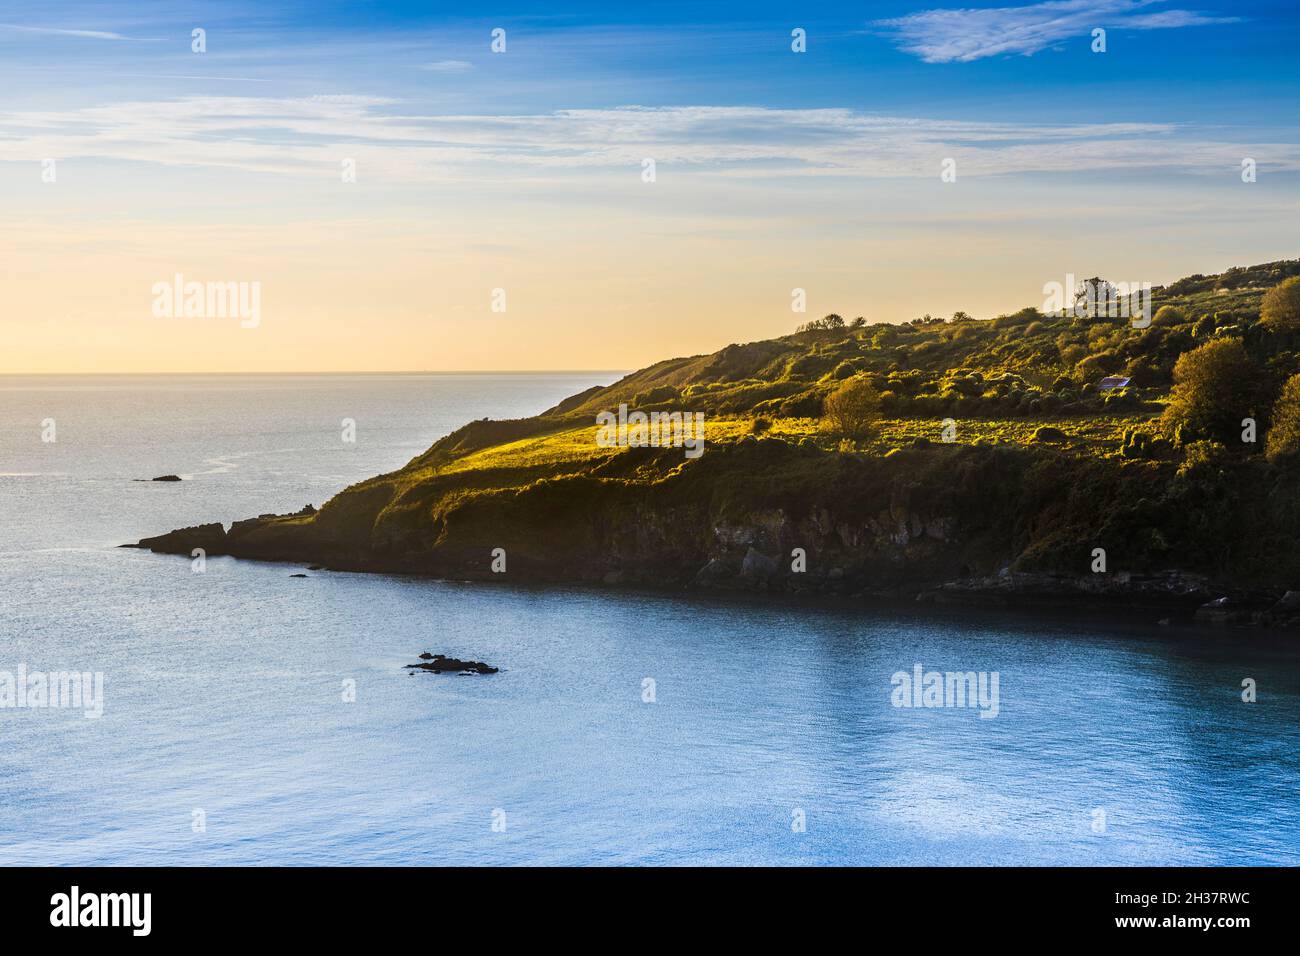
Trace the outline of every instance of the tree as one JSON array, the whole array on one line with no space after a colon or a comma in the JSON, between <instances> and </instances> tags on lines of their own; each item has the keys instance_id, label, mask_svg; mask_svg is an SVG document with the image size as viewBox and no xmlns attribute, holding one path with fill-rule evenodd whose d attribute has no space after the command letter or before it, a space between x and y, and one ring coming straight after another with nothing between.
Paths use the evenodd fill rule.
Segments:
<instances>
[{"instance_id":1,"label":"tree","mask_svg":"<svg viewBox=\"0 0 1300 956\"><path fill-rule=\"evenodd\" d=\"M1300 453L1300 373L1291 377L1285 384L1274 408L1272 418L1272 425L1268 433L1267 446L1267 455L1271 459Z\"/></svg>"},{"instance_id":2,"label":"tree","mask_svg":"<svg viewBox=\"0 0 1300 956\"><path fill-rule=\"evenodd\" d=\"M1179 356L1173 372L1174 384L1162 420L1170 434L1180 430L1185 440L1196 438L1214 439L1229 445L1240 444L1243 418L1253 416L1262 398L1259 385L1260 369L1249 357L1240 339L1221 338L1213 340Z\"/></svg>"},{"instance_id":3,"label":"tree","mask_svg":"<svg viewBox=\"0 0 1300 956\"><path fill-rule=\"evenodd\" d=\"M815 319L799 326L795 332L823 331L842 329L846 326L844 320L840 315L832 313L827 315L821 319Z\"/></svg>"},{"instance_id":4,"label":"tree","mask_svg":"<svg viewBox=\"0 0 1300 956\"><path fill-rule=\"evenodd\" d=\"M847 380L824 399L821 429L834 436L855 441L870 437L880 416L881 397L868 376L859 374Z\"/></svg>"},{"instance_id":5,"label":"tree","mask_svg":"<svg viewBox=\"0 0 1300 956\"><path fill-rule=\"evenodd\" d=\"M1074 291L1075 307L1075 314L1079 315L1078 306L1083 305L1088 316L1110 315L1111 302L1117 306L1119 298L1117 286L1099 277L1092 277L1077 284Z\"/></svg>"},{"instance_id":6,"label":"tree","mask_svg":"<svg viewBox=\"0 0 1300 956\"><path fill-rule=\"evenodd\" d=\"M1266 327L1280 329L1291 329L1300 328L1300 276L1294 276L1273 287L1264 297L1260 311L1260 323Z\"/></svg>"}]
</instances>

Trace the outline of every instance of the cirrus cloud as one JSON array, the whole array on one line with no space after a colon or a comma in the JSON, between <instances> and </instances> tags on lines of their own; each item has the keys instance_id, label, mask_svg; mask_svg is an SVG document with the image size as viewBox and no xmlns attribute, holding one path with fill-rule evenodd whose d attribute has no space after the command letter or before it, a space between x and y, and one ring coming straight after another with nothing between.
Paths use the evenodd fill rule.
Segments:
<instances>
[{"instance_id":1,"label":"cirrus cloud","mask_svg":"<svg viewBox=\"0 0 1300 956\"><path fill-rule=\"evenodd\" d=\"M1239 22L1240 18L1215 16L1182 9L1148 11L1149 6L1166 0L1050 0L1029 6L988 8L933 9L873 23L893 34L899 47L929 63L966 62L999 55L1030 55L1067 40L1090 37L1091 30L1098 27L1137 30L1165 29Z\"/></svg>"},{"instance_id":2,"label":"cirrus cloud","mask_svg":"<svg viewBox=\"0 0 1300 956\"><path fill-rule=\"evenodd\" d=\"M340 157L353 157L392 182L515 180L638 168L645 156L703 174L751 177L803 176L936 177L941 159L954 158L965 176L1124 170L1203 173L1235 168L1247 154L1276 170L1300 170L1300 145L1286 143L1243 142L1168 123L1043 123L952 120L872 114L841 108L793 109L706 106L575 109L532 114L482 115L465 114L415 115L398 112L399 101L369 96L262 97L244 96L195 96L159 101L135 101L66 111L0 111L0 161L35 161L44 157L113 159L170 166L219 167L292 175L333 175Z\"/></svg>"}]
</instances>

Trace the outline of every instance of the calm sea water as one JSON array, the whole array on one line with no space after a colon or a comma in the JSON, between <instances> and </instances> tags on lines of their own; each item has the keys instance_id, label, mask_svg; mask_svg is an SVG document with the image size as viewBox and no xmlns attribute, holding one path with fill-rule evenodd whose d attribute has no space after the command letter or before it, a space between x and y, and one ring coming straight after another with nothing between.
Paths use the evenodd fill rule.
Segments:
<instances>
[{"instance_id":1,"label":"calm sea water","mask_svg":"<svg viewBox=\"0 0 1300 956\"><path fill-rule=\"evenodd\" d=\"M1196 634L1147 626L576 590L541 591L334 573L291 578L297 567L212 558L198 575L187 560L114 547L177 526L316 505L350 482L399 467L445 432L472 418L526 416L610 375L0 378L0 671L103 671L104 716L89 720L76 710L0 709L0 864L724 863L1009 864L1300 863L1300 641L1244 633ZM999 673L999 715L988 720L971 708L902 709L891 706L891 675L919 663L927 669ZM503 669L493 677L409 674L401 668L424 650L490 661ZM341 419L356 420L356 444L340 441ZM1257 681L1258 702L1241 702L1242 679ZM132 482L174 471L181 484ZM54 419L57 442L41 442L43 420ZM344 702L344 681L355 682L355 702Z\"/></svg>"}]
</instances>

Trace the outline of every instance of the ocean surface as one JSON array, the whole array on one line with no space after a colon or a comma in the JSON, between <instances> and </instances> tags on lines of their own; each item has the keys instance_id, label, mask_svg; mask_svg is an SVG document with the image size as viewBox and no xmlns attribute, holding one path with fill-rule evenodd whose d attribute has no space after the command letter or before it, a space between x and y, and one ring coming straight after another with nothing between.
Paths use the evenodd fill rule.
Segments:
<instances>
[{"instance_id":1,"label":"ocean surface","mask_svg":"<svg viewBox=\"0 0 1300 956\"><path fill-rule=\"evenodd\" d=\"M1162 628L1149 621L1119 622L588 590L538 590L337 573L214 557L196 574L190 560L115 547L175 527L318 505L351 482L397 468L466 420L528 415L617 374L0 377L0 672L102 672L103 716L72 708L0 707L0 864L1300 864L1300 638ZM998 707L895 707L895 679L923 670L998 675ZM424 651L483 660L502 668L495 676L411 675L402 668ZM342 441L343 419L356 421L356 443ZM1242 702L1245 679L1255 681L1257 701ZM182 483L136 482L174 472Z\"/></svg>"}]
</instances>

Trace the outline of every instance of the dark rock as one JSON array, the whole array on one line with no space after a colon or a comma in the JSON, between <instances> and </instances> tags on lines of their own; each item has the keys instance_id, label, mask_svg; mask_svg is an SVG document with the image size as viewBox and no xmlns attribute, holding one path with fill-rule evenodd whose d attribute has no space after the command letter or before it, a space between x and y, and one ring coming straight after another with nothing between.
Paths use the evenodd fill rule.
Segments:
<instances>
[{"instance_id":1,"label":"dark rock","mask_svg":"<svg viewBox=\"0 0 1300 956\"><path fill-rule=\"evenodd\" d=\"M296 573L289 576L292 578L307 578L309 575L302 573Z\"/></svg>"},{"instance_id":2,"label":"dark rock","mask_svg":"<svg viewBox=\"0 0 1300 956\"><path fill-rule=\"evenodd\" d=\"M1242 600L1229 596L1223 596L1203 604L1195 610L1194 619L1197 624L1222 626L1257 623L1257 609Z\"/></svg>"},{"instance_id":3,"label":"dark rock","mask_svg":"<svg viewBox=\"0 0 1300 956\"><path fill-rule=\"evenodd\" d=\"M438 673L454 672L468 674L497 674L499 669L482 662L449 658L441 654L431 655L424 653L420 655L423 662L418 664L405 665L407 669L420 669Z\"/></svg>"},{"instance_id":4,"label":"dark rock","mask_svg":"<svg viewBox=\"0 0 1300 956\"><path fill-rule=\"evenodd\" d=\"M712 559L697 572L694 579L696 584L707 587L716 585L731 578L735 577L739 570L735 561L725 557L718 557Z\"/></svg>"},{"instance_id":5,"label":"dark rock","mask_svg":"<svg viewBox=\"0 0 1300 956\"><path fill-rule=\"evenodd\" d=\"M136 546L160 553L179 554L190 555L194 549L201 548L210 556L226 554L227 534L221 523L211 523L175 530L159 536L141 539Z\"/></svg>"},{"instance_id":6,"label":"dark rock","mask_svg":"<svg viewBox=\"0 0 1300 956\"><path fill-rule=\"evenodd\" d=\"M750 547L742 561L740 573L742 578L751 579L767 579L777 572L778 565L776 560Z\"/></svg>"},{"instance_id":7,"label":"dark rock","mask_svg":"<svg viewBox=\"0 0 1300 956\"><path fill-rule=\"evenodd\" d=\"M173 474L169 475L166 475L153 478L152 481L157 482L178 482L182 480L179 476Z\"/></svg>"},{"instance_id":8,"label":"dark rock","mask_svg":"<svg viewBox=\"0 0 1300 956\"><path fill-rule=\"evenodd\" d=\"M1128 573L1071 575L1016 572L1005 566L995 576L963 578L921 591L917 598L922 603L1065 606L1081 601L1101 600L1110 603L1175 609L1189 611L1210 596L1205 592L1206 582L1200 576L1172 570L1140 575Z\"/></svg>"},{"instance_id":9,"label":"dark rock","mask_svg":"<svg viewBox=\"0 0 1300 956\"><path fill-rule=\"evenodd\" d=\"M1287 590L1283 596L1270 610L1272 614L1279 615L1287 615L1300 614L1300 590Z\"/></svg>"}]
</instances>

